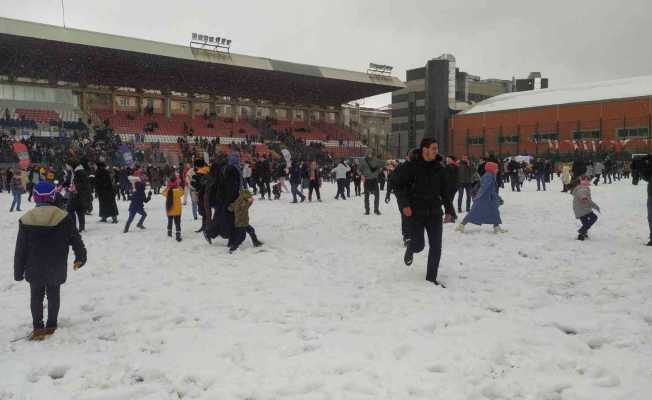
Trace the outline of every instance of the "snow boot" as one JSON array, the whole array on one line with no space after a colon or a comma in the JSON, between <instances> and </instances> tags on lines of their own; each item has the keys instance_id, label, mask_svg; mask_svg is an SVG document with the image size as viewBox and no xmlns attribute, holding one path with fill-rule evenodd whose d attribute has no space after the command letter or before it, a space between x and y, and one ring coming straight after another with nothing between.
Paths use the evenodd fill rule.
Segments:
<instances>
[{"instance_id":1,"label":"snow boot","mask_svg":"<svg viewBox=\"0 0 652 400\"><path fill-rule=\"evenodd\" d=\"M129 227L127 224L124 228L123 233L128 233L129 231Z\"/></svg>"},{"instance_id":2,"label":"snow boot","mask_svg":"<svg viewBox=\"0 0 652 400\"><path fill-rule=\"evenodd\" d=\"M463 224L459 224L455 229L455 231L462 233L466 232L465 231L465 226Z\"/></svg>"},{"instance_id":3,"label":"snow boot","mask_svg":"<svg viewBox=\"0 0 652 400\"><path fill-rule=\"evenodd\" d=\"M181 242L182 240L181 234L180 232L176 232L176 240L177 242Z\"/></svg>"},{"instance_id":4,"label":"snow boot","mask_svg":"<svg viewBox=\"0 0 652 400\"><path fill-rule=\"evenodd\" d=\"M142 230L143 230L147 229L143 226L145 225L140 224L137 224L136 227Z\"/></svg>"},{"instance_id":5,"label":"snow boot","mask_svg":"<svg viewBox=\"0 0 652 400\"><path fill-rule=\"evenodd\" d=\"M208 244L212 244L212 240L208 235L206 230L203 230L202 232L205 239L208 243Z\"/></svg>"},{"instance_id":6,"label":"snow boot","mask_svg":"<svg viewBox=\"0 0 652 400\"><path fill-rule=\"evenodd\" d=\"M172 237L172 230L168 230L167 232L167 236L170 237Z\"/></svg>"},{"instance_id":7,"label":"snow boot","mask_svg":"<svg viewBox=\"0 0 652 400\"><path fill-rule=\"evenodd\" d=\"M379 210L375 210L374 213L374 214L378 215L382 215L381 214Z\"/></svg>"},{"instance_id":8,"label":"snow boot","mask_svg":"<svg viewBox=\"0 0 652 400\"><path fill-rule=\"evenodd\" d=\"M410 245L411 240L408 240L408 245L407 243L406 250L404 256L404 262L406 266L408 266L412 265L413 261L413 252Z\"/></svg>"},{"instance_id":9,"label":"snow boot","mask_svg":"<svg viewBox=\"0 0 652 400\"><path fill-rule=\"evenodd\" d=\"M577 240L583 241L588 237L584 234L580 233L577 238Z\"/></svg>"},{"instance_id":10,"label":"snow boot","mask_svg":"<svg viewBox=\"0 0 652 400\"><path fill-rule=\"evenodd\" d=\"M499 226L494 226L494 233L496 234L507 233L508 231Z\"/></svg>"},{"instance_id":11,"label":"snow boot","mask_svg":"<svg viewBox=\"0 0 652 400\"><path fill-rule=\"evenodd\" d=\"M647 246L652 246L652 238L647 244Z\"/></svg>"},{"instance_id":12,"label":"snow boot","mask_svg":"<svg viewBox=\"0 0 652 400\"><path fill-rule=\"evenodd\" d=\"M28 340L33 341L40 341L45 339L48 335L45 328L35 328L32 333L29 335Z\"/></svg>"}]
</instances>

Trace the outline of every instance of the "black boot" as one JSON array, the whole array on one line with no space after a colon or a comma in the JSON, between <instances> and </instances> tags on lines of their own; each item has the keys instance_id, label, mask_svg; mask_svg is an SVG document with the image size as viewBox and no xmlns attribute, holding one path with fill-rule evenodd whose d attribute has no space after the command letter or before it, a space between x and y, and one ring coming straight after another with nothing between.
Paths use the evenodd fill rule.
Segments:
<instances>
[{"instance_id":1,"label":"black boot","mask_svg":"<svg viewBox=\"0 0 652 400\"><path fill-rule=\"evenodd\" d=\"M379 210L375 210L374 213L374 214L378 215L382 215L381 214Z\"/></svg>"},{"instance_id":2,"label":"black boot","mask_svg":"<svg viewBox=\"0 0 652 400\"><path fill-rule=\"evenodd\" d=\"M177 242L181 242L182 240L181 234L180 232L176 232L176 240Z\"/></svg>"},{"instance_id":3,"label":"black boot","mask_svg":"<svg viewBox=\"0 0 652 400\"><path fill-rule=\"evenodd\" d=\"M412 264L413 260L413 252L410 244L411 240L407 238L406 252L405 250L404 258L404 262L406 266L410 266Z\"/></svg>"},{"instance_id":4,"label":"black boot","mask_svg":"<svg viewBox=\"0 0 652 400\"><path fill-rule=\"evenodd\" d=\"M172 237L172 230L168 230L167 235L168 237Z\"/></svg>"}]
</instances>

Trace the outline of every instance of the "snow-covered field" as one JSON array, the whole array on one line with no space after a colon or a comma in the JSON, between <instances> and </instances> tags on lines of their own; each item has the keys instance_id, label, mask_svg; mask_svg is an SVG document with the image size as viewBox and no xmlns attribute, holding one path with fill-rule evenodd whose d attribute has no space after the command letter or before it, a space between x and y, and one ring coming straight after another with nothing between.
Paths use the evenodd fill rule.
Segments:
<instances>
[{"instance_id":1,"label":"snow-covered field","mask_svg":"<svg viewBox=\"0 0 652 400\"><path fill-rule=\"evenodd\" d=\"M10 341L31 331L27 283L13 281L13 256L18 213L9 214L9 195L0 193L0 265L5 266L0 278L0 399L410 399L606 399L651 399L652 391L652 249L642 245L647 239L645 188L625 182L593 189L594 199L604 210L587 243L575 241L577 223L572 215L571 196L559 192L559 181L554 181L554 190L539 193L531 183L523 193L504 192L503 220L509 233L496 237L489 227L469 226L463 236L446 225L440 276L447 290L425 282L426 252L416 255L413 268L403 266L398 211L395 202L381 206L382 216L364 216L361 197L346 201L333 201L334 185L325 184L324 203L289 205L286 193L281 202L255 201L251 220L265 246L255 250L248 239L234 255L229 255L222 239L209 246L198 233L188 206L183 217L183 243L174 242L165 235L162 196L147 205L147 230L121 233L128 203L120 202L120 225L98 224L96 216L89 217L84 239L89 251L89 263L78 272L71 271L63 290L58 332L45 342Z\"/></svg>"}]
</instances>

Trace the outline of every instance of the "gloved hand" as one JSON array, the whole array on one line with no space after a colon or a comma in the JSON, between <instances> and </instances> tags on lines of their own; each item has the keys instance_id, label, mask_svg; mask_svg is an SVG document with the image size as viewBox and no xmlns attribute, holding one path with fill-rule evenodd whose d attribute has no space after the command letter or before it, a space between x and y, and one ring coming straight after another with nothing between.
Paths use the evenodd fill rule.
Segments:
<instances>
[{"instance_id":1,"label":"gloved hand","mask_svg":"<svg viewBox=\"0 0 652 400\"><path fill-rule=\"evenodd\" d=\"M385 202L387 205L390 201L390 196L386 196L385 198Z\"/></svg>"},{"instance_id":2,"label":"gloved hand","mask_svg":"<svg viewBox=\"0 0 652 400\"><path fill-rule=\"evenodd\" d=\"M78 260L76 260L73 265L73 269L76 270L77 270L84 266L85 264L86 263Z\"/></svg>"},{"instance_id":3,"label":"gloved hand","mask_svg":"<svg viewBox=\"0 0 652 400\"><path fill-rule=\"evenodd\" d=\"M151 190L148 192L148 196L150 196L151 197L153 193Z\"/></svg>"}]
</instances>

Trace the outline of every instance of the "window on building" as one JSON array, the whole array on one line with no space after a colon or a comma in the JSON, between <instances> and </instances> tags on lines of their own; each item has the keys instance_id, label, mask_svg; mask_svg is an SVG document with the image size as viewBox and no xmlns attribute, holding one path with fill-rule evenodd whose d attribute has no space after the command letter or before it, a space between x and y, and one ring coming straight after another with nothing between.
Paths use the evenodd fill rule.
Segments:
<instances>
[{"instance_id":1,"label":"window on building","mask_svg":"<svg viewBox=\"0 0 652 400\"><path fill-rule=\"evenodd\" d=\"M649 138L649 129L646 127L639 128L617 128L617 135L619 139L634 138Z\"/></svg>"},{"instance_id":2,"label":"window on building","mask_svg":"<svg viewBox=\"0 0 652 400\"><path fill-rule=\"evenodd\" d=\"M600 130L596 129L594 130L590 130L574 131L573 134L573 139L575 140L590 139L601 139Z\"/></svg>"},{"instance_id":3,"label":"window on building","mask_svg":"<svg viewBox=\"0 0 652 400\"><path fill-rule=\"evenodd\" d=\"M519 136L517 135L504 135L498 137L498 144L517 144L519 141Z\"/></svg>"},{"instance_id":4,"label":"window on building","mask_svg":"<svg viewBox=\"0 0 652 400\"><path fill-rule=\"evenodd\" d=\"M558 140L559 138L559 134L557 133L535 133L533 136L533 140L539 142L541 142L551 140Z\"/></svg>"},{"instance_id":5,"label":"window on building","mask_svg":"<svg viewBox=\"0 0 652 400\"><path fill-rule=\"evenodd\" d=\"M468 137L467 142L470 145L483 145L484 143L484 137L480 137Z\"/></svg>"}]
</instances>

